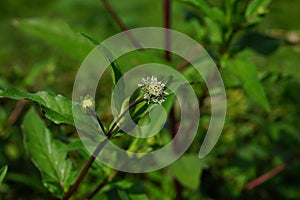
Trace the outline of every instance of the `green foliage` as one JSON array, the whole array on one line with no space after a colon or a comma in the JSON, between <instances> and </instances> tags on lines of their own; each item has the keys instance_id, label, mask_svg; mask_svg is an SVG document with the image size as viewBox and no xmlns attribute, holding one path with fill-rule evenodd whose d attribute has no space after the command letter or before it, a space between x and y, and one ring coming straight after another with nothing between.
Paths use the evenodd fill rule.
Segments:
<instances>
[{"instance_id":1,"label":"green foliage","mask_svg":"<svg viewBox=\"0 0 300 200\"><path fill-rule=\"evenodd\" d=\"M136 184L133 183L125 180L120 180L118 182L106 185L103 189L101 193L98 194L100 195L95 196L95 199L105 199L124 200L147 200L149 199L143 192L142 188Z\"/></svg>"},{"instance_id":2,"label":"green foliage","mask_svg":"<svg viewBox=\"0 0 300 200\"><path fill-rule=\"evenodd\" d=\"M298 132L300 107L298 102L300 85L299 78L299 13L297 9L300 5L298 1L244 0L179 0L172 2L171 27L194 38L208 51L219 69L226 86L228 110L225 127L217 145L207 158L200 160L197 155L210 119L210 111L209 98L204 98L206 87L199 87L199 79L193 87L201 102L201 117L197 136L193 144L183 156L167 168L146 174L131 174L119 173L98 163L92 165L87 175L74 195L72 199L83 199L102 183L104 183L93 199L116 200L135 200L158 199L171 200L177 198L193 200L204 199L294 199L300 196L298 171L299 167L299 153L297 147L300 141ZM0 13L1 43L3 47L0 51L0 104L0 166L5 166L0 169L0 199L22 199L24 193L31 199L61 198L73 184L90 155L85 150L75 131L74 117L78 117L75 126L90 135L102 133L99 122L104 123L106 132L115 123L111 116L110 103L110 91L126 72L134 66L150 62L165 64L175 68L181 65L181 59L172 54L172 62L165 61L161 51L148 50L131 52L116 60L113 54L106 47L98 46L105 38L120 32L120 28L103 5L95 1L46 1L43 5L36 2L14 1L4 0ZM111 64L110 71L101 78L101 87L97 88L96 101L96 112L84 112L80 104L67 98L71 95L75 71L89 52L96 45ZM109 0L113 9L127 27L161 26L163 8L161 1L127 1ZM173 136L172 128L180 128L179 123L174 127L169 117L158 135L145 139L133 138L116 128L114 132L113 143L131 152L149 152L160 148L170 142ZM161 115L144 101L129 111L133 120L140 125L152 124L151 131L160 126L165 116ZM286 170L272 177L264 183L250 190L244 190L248 182L284 163L288 164ZM162 105L168 115L173 114L176 121L180 122L180 111L175 97L171 94ZM126 109L128 102L132 103L141 94L137 92L130 97L126 97L124 102L117 102L119 114ZM195 74L192 66L188 66L181 71L187 80L194 80ZM8 99L20 100L26 99L39 105L41 112L36 112L35 108L29 103L22 105ZM123 93L123 87L114 94L121 97ZM127 120L123 118L118 122L126 127ZM24 154L24 146L29 156ZM34 93L23 91L40 91Z\"/></svg>"},{"instance_id":3,"label":"green foliage","mask_svg":"<svg viewBox=\"0 0 300 200\"><path fill-rule=\"evenodd\" d=\"M51 45L55 46L57 50L66 53L76 59L82 60L89 52L93 48L90 44L84 40L70 28L68 24L61 20L52 20L37 18L39 19L25 19L13 22L16 26L25 32L29 34L39 38Z\"/></svg>"},{"instance_id":4,"label":"green foliage","mask_svg":"<svg viewBox=\"0 0 300 200\"><path fill-rule=\"evenodd\" d=\"M72 101L61 95L55 95L46 91L42 91L35 93L30 93L22 91L12 88L7 88L3 90L0 89L0 97L6 97L17 100L26 99L32 101L36 103L40 106L42 112L48 119L57 124L67 124L75 127L74 118L76 116L77 124L77 128L89 132L90 134L97 133L100 129L99 124L87 113L83 112L80 103L72 103ZM74 109L75 114L73 115L72 105Z\"/></svg>"},{"instance_id":5,"label":"green foliage","mask_svg":"<svg viewBox=\"0 0 300 200\"><path fill-rule=\"evenodd\" d=\"M23 99L27 99L34 102L38 103L40 105L42 110L46 117L53 121L53 122L57 124L64 123L71 125L74 125L73 117L72 112L72 102L68 99L61 95L54 95L50 93L45 91L41 91L34 94L17 90L12 88L6 88L8 89L0 90L0 97L6 97L17 100Z\"/></svg>"},{"instance_id":6,"label":"green foliage","mask_svg":"<svg viewBox=\"0 0 300 200\"><path fill-rule=\"evenodd\" d=\"M233 74L238 77L241 82L244 89L248 95L250 99L258 103L262 106L263 106L265 110L270 111L270 106L265 94L264 90L259 79L257 71L255 65L244 59L243 59L235 58L237 59L226 60L224 59L222 64L225 67Z\"/></svg>"},{"instance_id":7,"label":"green foliage","mask_svg":"<svg viewBox=\"0 0 300 200\"><path fill-rule=\"evenodd\" d=\"M202 171L206 166L207 168L206 160L200 160L197 154L186 154L176 161L170 166L171 172L180 183L186 187L192 190L196 190L199 186L200 185L200 181L199 177L201 176Z\"/></svg>"},{"instance_id":8,"label":"green foliage","mask_svg":"<svg viewBox=\"0 0 300 200\"><path fill-rule=\"evenodd\" d=\"M45 125L32 107L24 117L23 126L25 140L25 146L32 160L42 173L43 183L46 188L53 193L58 197L62 197L63 193L66 192L75 179L77 174L72 165L71 160L67 158L67 153L64 148L64 144L54 139L49 129L47 129Z\"/></svg>"},{"instance_id":9,"label":"green foliage","mask_svg":"<svg viewBox=\"0 0 300 200\"><path fill-rule=\"evenodd\" d=\"M0 131L2 131L3 130L7 120L7 115L5 110L1 107L0 108Z\"/></svg>"},{"instance_id":10,"label":"green foliage","mask_svg":"<svg viewBox=\"0 0 300 200\"><path fill-rule=\"evenodd\" d=\"M7 172L8 167L6 166L4 166L0 168L0 186L3 181Z\"/></svg>"}]
</instances>

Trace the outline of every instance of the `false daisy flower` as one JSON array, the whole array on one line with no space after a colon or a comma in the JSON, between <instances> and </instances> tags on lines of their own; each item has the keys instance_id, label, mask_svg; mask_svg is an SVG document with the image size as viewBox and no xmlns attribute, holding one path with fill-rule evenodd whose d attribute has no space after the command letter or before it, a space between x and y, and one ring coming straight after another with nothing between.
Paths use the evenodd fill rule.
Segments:
<instances>
[{"instance_id":1,"label":"false daisy flower","mask_svg":"<svg viewBox=\"0 0 300 200\"><path fill-rule=\"evenodd\" d=\"M138 85L143 93L143 98L148 101L148 105L151 102L160 104L164 102L166 98L167 95L170 95L165 91L166 87L165 84L164 84L160 81L157 80L157 77L151 76L153 77L142 78L141 83L142 84L138 84Z\"/></svg>"}]
</instances>

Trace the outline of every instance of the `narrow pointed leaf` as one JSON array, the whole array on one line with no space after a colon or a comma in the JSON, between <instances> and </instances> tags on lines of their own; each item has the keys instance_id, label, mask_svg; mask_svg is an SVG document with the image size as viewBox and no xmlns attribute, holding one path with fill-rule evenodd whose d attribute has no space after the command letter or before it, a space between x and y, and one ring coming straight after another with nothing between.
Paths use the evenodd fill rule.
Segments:
<instances>
[{"instance_id":1,"label":"narrow pointed leaf","mask_svg":"<svg viewBox=\"0 0 300 200\"><path fill-rule=\"evenodd\" d=\"M236 58L233 60L223 60L223 63L226 68L239 79L245 91L251 100L252 100L260 104L266 111L270 111L270 106L262 85L258 77L258 73L254 64L244 59L240 59Z\"/></svg>"},{"instance_id":2,"label":"narrow pointed leaf","mask_svg":"<svg viewBox=\"0 0 300 200\"><path fill-rule=\"evenodd\" d=\"M7 172L8 167L6 166L2 166L4 167L0 168L0 186L1 184L2 183Z\"/></svg>"}]
</instances>

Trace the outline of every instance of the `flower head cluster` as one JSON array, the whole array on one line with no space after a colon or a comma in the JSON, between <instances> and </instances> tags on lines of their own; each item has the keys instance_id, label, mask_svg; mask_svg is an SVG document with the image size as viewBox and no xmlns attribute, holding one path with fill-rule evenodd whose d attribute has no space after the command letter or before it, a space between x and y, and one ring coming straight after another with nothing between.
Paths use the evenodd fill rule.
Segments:
<instances>
[{"instance_id":1,"label":"flower head cluster","mask_svg":"<svg viewBox=\"0 0 300 200\"><path fill-rule=\"evenodd\" d=\"M141 89L143 93L143 98L148 101L148 105L151 102L160 104L165 101L167 95L169 95L165 90L166 88L165 83L164 85L161 81L157 81L157 77L151 76L153 77L142 78L141 82L142 83L137 85L141 88Z\"/></svg>"}]
</instances>

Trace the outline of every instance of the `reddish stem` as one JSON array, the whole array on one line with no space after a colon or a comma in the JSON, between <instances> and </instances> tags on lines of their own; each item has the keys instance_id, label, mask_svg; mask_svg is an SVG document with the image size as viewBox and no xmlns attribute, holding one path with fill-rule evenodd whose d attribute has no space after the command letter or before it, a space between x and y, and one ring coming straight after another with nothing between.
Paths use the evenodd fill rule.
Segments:
<instances>
[{"instance_id":1,"label":"reddish stem","mask_svg":"<svg viewBox=\"0 0 300 200\"><path fill-rule=\"evenodd\" d=\"M275 176L277 175L288 167L288 165L300 159L300 155L295 155L284 163L280 165L268 172L262 175L248 183L247 184L245 187L246 190L249 190L254 188L260 185L269 180Z\"/></svg>"},{"instance_id":2,"label":"reddish stem","mask_svg":"<svg viewBox=\"0 0 300 200\"><path fill-rule=\"evenodd\" d=\"M7 122L7 127L9 127L13 125L17 120L22 112L24 107L28 101L24 99L22 99L18 101L14 109L10 115Z\"/></svg>"},{"instance_id":3,"label":"reddish stem","mask_svg":"<svg viewBox=\"0 0 300 200\"><path fill-rule=\"evenodd\" d=\"M113 8L108 2L107 0L101 0L101 1L111 16L123 32L128 30L128 28L123 22L116 11ZM134 37L130 32L126 32L126 34L129 39L136 48L141 49L142 49L142 47L141 45Z\"/></svg>"},{"instance_id":4,"label":"reddish stem","mask_svg":"<svg viewBox=\"0 0 300 200\"><path fill-rule=\"evenodd\" d=\"M109 140L109 138L107 138L99 144L93 154L89 159L81 172L75 183L70 189L64 196L62 200L68 200L73 194L77 189L80 184L90 168L94 161L97 156L103 148L105 145Z\"/></svg>"},{"instance_id":5,"label":"reddish stem","mask_svg":"<svg viewBox=\"0 0 300 200\"><path fill-rule=\"evenodd\" d=\"M287 167L287 164L285 163L283 164L282 164L270 171L264 174L250 182L245 186L245 189L248 190L252 189L258 186L272 178L278 174L282 171Z\"/></svg>"},{"instance_id":6,"label":"reddish stem","mask_svg":"<svg viewBox=\"0 0 300 200\"><path fill-rule=\"evenodd\" d=\"M165 60L170 61L171 61L170 48L171 50L170 30L169 30L171 26L171 0L164 0L164 27L166 28L165 33L165 51Z\"/></svg>"}]
</instances>

